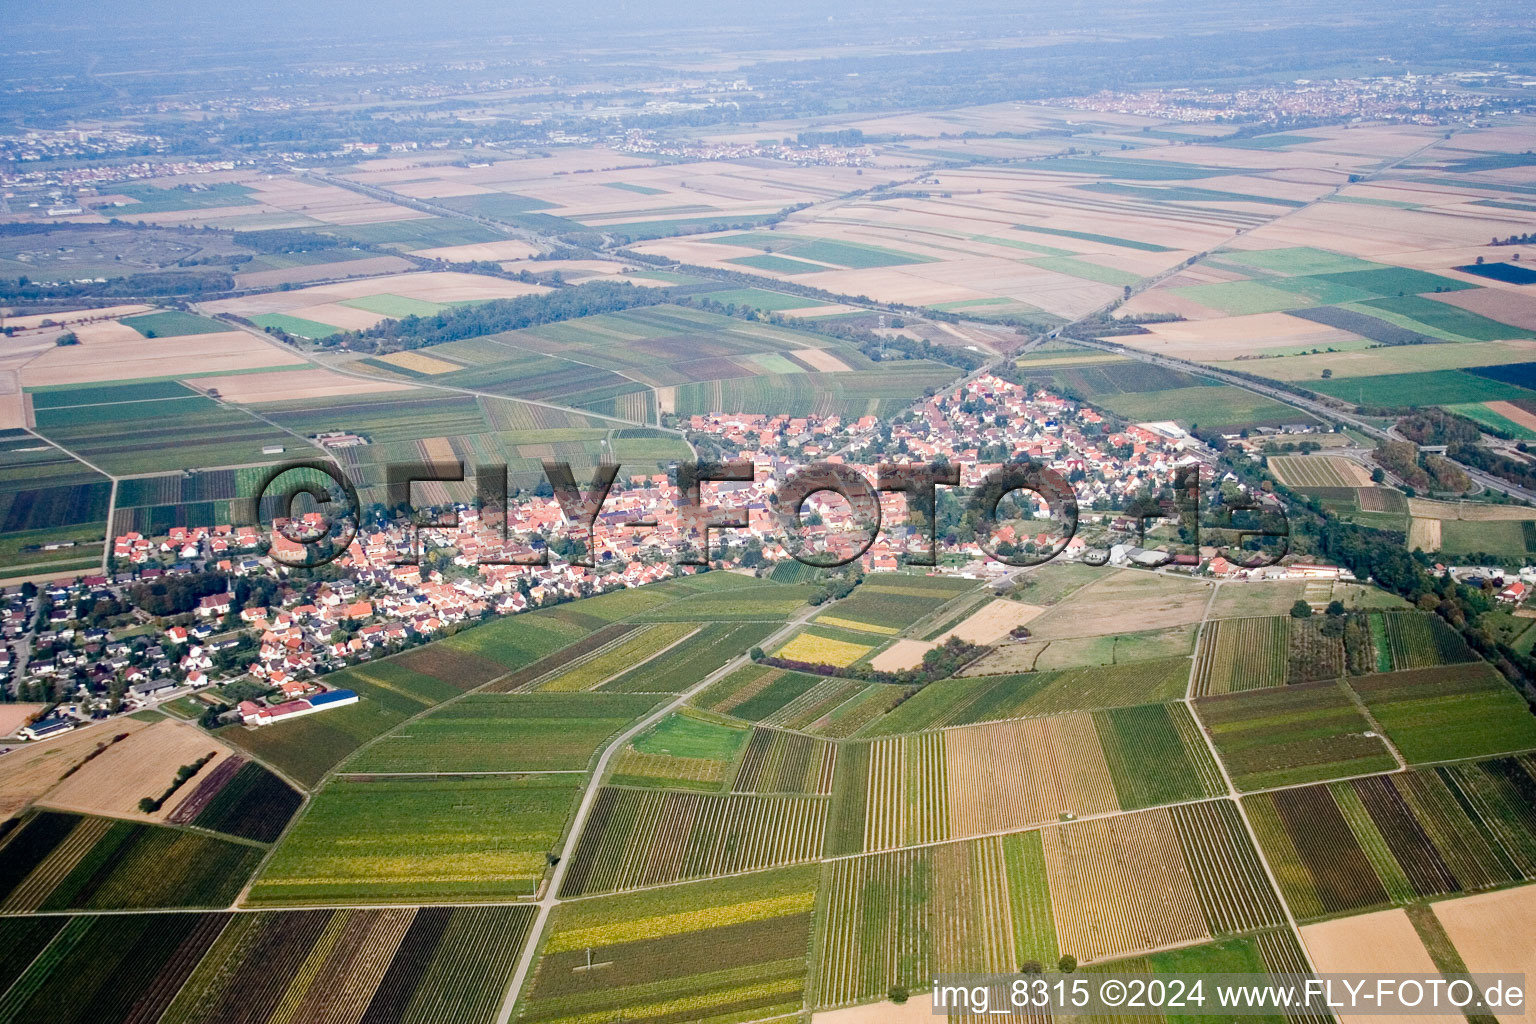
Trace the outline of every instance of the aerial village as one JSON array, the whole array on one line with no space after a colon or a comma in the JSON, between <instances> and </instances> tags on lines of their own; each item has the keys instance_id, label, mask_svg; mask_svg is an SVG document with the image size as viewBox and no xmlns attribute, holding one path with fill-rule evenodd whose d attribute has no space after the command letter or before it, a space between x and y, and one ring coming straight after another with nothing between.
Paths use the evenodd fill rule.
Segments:
<instances>
[{"instance_id":1,"label":"aerial village","mask_svg":"<svg viewBox=\"0 0 1536 1024\"><path fill-rule=\"evenodd\" d=\"M112 539L112 572L11 589L4 610L0 671L18 699L59 704L23 734L38 739L70 729L74 722L206 692L209 708L251 725L268 725L356 700L356 695L326 687L326 673L444 635L470 623L699 570L684 565L683 552L698 553L702 518L664 473L625 474L623 469L587 530L551 498L522 493L501 510L463 505L451 511L455 525L364 524L321 580L307 580L290 569L305 553L278 521L269 533L254 526L172 527L163 538L128 533ZM683 425L729 458L754 464L753 481L708 484L701 504L721 518L738 517L744 528L708 530L710 568L760 574L792 556L773 503L778 482L808 462L844 463L873 482L878 463L958 464L963 491L1006 462L1029 460L1069 479L1081 511L1077 531L1064 542L1040 502L1036 530L1017 520L1004 521L991 535L993 550L1043 552L1062 559L1225 578L1350 580L1348 570L1294 561L1248 569L1211 548L1189 551L1122 511L1139 495L1166 484L1181 466L1215 467L1215 452L1170 422L1109 429L1099 412L1058 395L983 373L942 391L893 422L747 414L695 415ZM909 552L927 551L928 539L909 525L905 494L888 490L880 495L881 526L872 541L847 500L821 492L807 501L799 524L806 549L855 555L850 572L895 572ZM96 623L131 606L131 594L179 580L218 588L175 615L134 607L131 629L108 629ZM936 572L1003 581L1021 569L939 533ZM1500 590L1503 600L1522 601L1535 576ZM230 709L227 684L237 681L246 698ZM1260 503L1279 510L1279 496L1263 493Z\"/></svg>"}]
</instances>

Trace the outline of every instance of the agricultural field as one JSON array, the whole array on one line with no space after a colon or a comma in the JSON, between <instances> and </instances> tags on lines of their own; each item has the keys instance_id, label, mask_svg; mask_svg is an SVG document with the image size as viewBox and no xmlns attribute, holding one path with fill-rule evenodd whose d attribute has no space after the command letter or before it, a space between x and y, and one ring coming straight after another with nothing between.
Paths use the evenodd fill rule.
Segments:
<instances>
[{"instance_id":1,"label":"agricultural field","mask_svg":"<svg viewBox=\"0 0 1536 1024\"><path fill-rule=\"evenodd\" d=\"M340 778L317 793L266 865L246 898L251 905L293 905L357 902L397 903L510 900L536 893L548 867L546 857L560 839L584 778L579 775L412 776Z\"/></svg>"},{"instance_id":2,"label":"agricultural field","mask_svg":"<svg viewBox=\"0 0 1536 1024\"><path fill-rule=\"evenodd\" d=\"M1066 952L1089 964L1167 945L1208 940L1213 936L1276 927L1284 917L1233 806L1224 800L1149 811L986 838L835 860L824 869L816 1003L827 1008L880 997L895 983L923 990L937 973L1012 971L1029 959L1050 963Z\"/></svg>"},{"instance_id":3,"label":"agricultural field","mask_svg":"<svg viewBox=\"0 0 1536 1024\"><path fill-rule=\"evenodd\" d=\"M147 729L154 723L129 718L109 723L102 723L77 729L44 745L31 745L12 749L0 762L0 821L16 816L30 804L116 743Z\"/></svg>"},{"instance_id":4,"label":"agricultural field","mask_svg":"<svg viewBox=\"0 0 1536 1024\"><path fill-rule=\"evenodd\" d=\"M1372 717L1386 733L1387 738L1409 763L1415 764L1494 755L1536 748L1536 722L1519 693L1490 664L1475 661L1352 679L1348 685L1360 695Z\"/></svg>"},{"instance_id":5,"label":"agricultural field","mask_svg":"<svg viewBox=\"0 0 1536 1024\"><path fill-rule=\"evenodd\" d=\"M1303 490L1321 488L1362 488L1371 486L1370 470L1354 460L1323 455L1269 456L1267 465L1280 482L1290 487Z\"/></svg>"},{"instance_id":6,"label":"agricultural field","mask_svg":"<svg viewBox=\"0 0 1536 1024\"><path fill-rule=\"evenodd\" d=\"M754 646L773 632L774 626L768 623L708 623L682 643L602 684L600 688L603 692L626 693L677 693L690 688L718 669L737 654Z\"/></svg>"},{"instance_id":7,"label":"agricultural field","mask_svg":"<svg viewBox=\"0 0 1536 1024\"><path fill-rule=\"evenodd\" d=\"M280 329L316 341L344 330L363 330L387 319L398 319L410 315L431 316L455 306L545 292L540 286L481 275L446 272L424 272L360 278L308 287L286 288L206 303L203 307L211 313L244 318L259 327Z\"/></svg>"},{"instance_id":8,"label":"agricultural field","mask_svg":"<svg viewBox=\"0 0 1536 1024\"><path fill-rule=\"evenodd\" d=\"M266 847L249 842L228 840L183 828L143 824L41 810L28 815L0 847L0 910L11 913L62 910L115 910L169 907L226 907L232 903L265 854Z\"/></svg>"},{"instance_id":9,"label":"agricultural field","mask_svg":"<svg viewBox=\"0 0 1536 1024\"><path fill-rule=\"evenodd\" d=\"M1031 636L1041 639L1102 635L1185 625L1201 621L1211 595L1210 584L1137 570L1122 570L1104 576L1096 582L1076 591L1029 623Z\"/></svg>"},{"instance_id":10,"label":"agricultural field","mask_svg":"<svg viewBox=\"0 0 1536 1024\"><path fill-rule=\"evenodd\" d=\"M741 752L748 739L747 729L739 725L723 723L687 710L665 717L639 734L622 749L608 781L614 785L633 787L661 787L720 792L726 789L727 778L738 765Z\"/></svg>"},{"instance_id":11,"label":"agricultural field","mask_svg":"<svg viewBox=\"0 0 1536 1024\"><path fill-rule=\"evenodd\" d=\"M686 640L700 629L700 624L687 622L666 622L639 626L626 632L612 643L564 666L554 674L527 683L520 689L550 693L567 693L595 689L629 669L640 666Z\"/></svg>"},{"instance_id":12,"label":"agricultural field","mask_svg":"<svg viewBox=\"0 0 1536 1024\"><path fill-rule=\"evenodd\" d=\"M651 709L655 699L645 695L560 693L486 694L469 695L385 735L343 763L342 772L361 774L546 771L582 771L605 740Z\"/></svg>"},{"instance_id":13,"label":"agricultural field","mask_svg":"<svg viewBox=\"0 0 1536 1024\"><path fill-rule=\"evenodd\" d=\"M617 1013L631 1019L749 1020L799 1012L804 1008L807 960L817 888L817 869L799 867L565 903L553 911L535 974L524 990L518 1019L531 1022L608 1019Z\"/></svg>"},{"instance_id":14,"label":"agricultural field","mask_svg":"<svg viewBox=\"0 0 1536 1024\"><path fill-rule=\"evenodd\" d=\"M896 411L913 394L950 380L959 372L946 364L920 360L874 363L851 345L823 335L789 327L749 322L684 306L660 305L598 315L439 345L411 355L432 359L432 383L469 388L507 397L545 401L639 423L656 423L659 414L687 415L724 412L759 412L858 416ZM406 383L422 374L397 361L371 359L356 367Z\"/></svg>"},{"instance_id":15,"label":"agricultural field","mask_svg":"<svg viewBox=\"0 0 1536 1024\"><path fill-rule=\"evenodd\" d=\"M839 600L834 609L817 617L817 623L889 635L900 633L943 608L950 602L976 588L976 581L970 580L900 574L880 574L864 581L849 597Z\"/></svg>"},{"instance_id":16,"label":"agricultural field","mask_svg":"<svg viewBox=\"0 0 1536 1024\"><path fill-rule=\"evenodd\" d=\"M1492 972L1515 971L1531 974L1534 953L1529 932L1522 926L1536 910L1536 888L1527 886L1443 901L1432 905L1432 919L1438 933L1451 948L1460 967L1473 972Z\"/></svg>"},{"instance_id":17,"label":"agricultural field","mask_svg":"<svg viewBox=\"0 0 1536 1024\"><path fill-rule=\"evenodd\" d=\"M869 735L886 735L940 727L1070 711L1120 707L1181 699L1187 688L1191 664L1187 655L1140 662L991 676L961 677L933 682L863 731Z\"/></svg>"},{"instance_id":18,"label":"agricultural field","mask_svg":"<svg viewBox=\"0 0 1536 1024\"><path fill-rule=\"evenodd\" d=\"M202 1021L360 1020L420 1024L436 1020L492 1024L533 918L532 909L515 907L426 907L258 912L88 915L6 922L7 946L23 959L0 983L0 1021L48 1020L66 1024L126 1019L186 1024Z\"/></svg>"},{"instance_id":19,"label":"agricultural field","mask_svg":"<svg viewBox=\"0 0 1536 1024\"><path fill-rule=\"evenodd\" d=\"M722 874L729 874L819 859L827 801L821 798L790 796L714 795L700 793L605 787L599 794L561 887L561 898L624 890Z\"/></svg>"},{"instance_id":20,"label":"agricultural field","mask_svg":"<svg viewBox=\"0 0 1536 1024\"><path fill-rule=\"evenodd\" d=\"M219 738L274 765L302 784L313 786L356 750L438 704L476 689L507 694L556 675L578 660L590 658L642 626L623 621L629 617L693 606L698 616L748 617L741 612L760 608L749 595L766 595L764 606L773 608L785 589L799 597L801 589L730 576L722 583L706 582L707 576L679 578L637 590L622 590L567 605L492 620L439 641L385 659L346 669L329 677L334 686L353 689L362 697L358 704L281 724L281 728L231 726L218 731ZM685 613L662 620L686 623L690 632L699 625L698 619ZM620 665L592 683L622 671Z\"/></svg>"},{"instance_id":21,"label":"agricultural field","mask_svg":"<svg viewBox=\"0 0 1536 1024\"><path fill-rule=\"evenodd\" d=\"M1191 692L1195 697L1280 686L1286 683L1291 622L1290 616L1258 617L1208 620L1202 627Z\"/></svg>"},{"instance_id":22,"label":"agricultural field","mask_svg":"<svg viewBox=\"0 0 1536 1024\"><path fill-rule=\"evenodd\" d=\"M192 725L162 718L145 729L116 740L74 770L38 799L38 803L58 810L164 823L193 786L218 774L224 762L232 757L232 751ZM192 763L201 766L186 784L176 787L179 769ZM140 801L146 797L160 802L156 810L147 813L140 808Z\"/></svg>"},{"instance_id":23,"label":"agricultural field","mask_svg":"<svg viewBox=\"0 0 1536 1024\"><path fill-rule=\"evenodd\" d=\"M741 667L694 698L693 703L704 710L729 715L750 722L764 721L777 714L799 698L829 682L841 682L807 674L756 664Z\"/></svg>"},{"instance_id":24,"label":"agricultural field","mask_svg":"<svg viewBox=\"0 0 1536 1024\"><path fill-rule=\"evenodd\" d=\"M1477 761L1276 791L1244 797L1244 805L1289 906L1299 919L1306 920L1530 881L1536 872L1536 833L1527 795L1533 782L1531 757Z\"/></svg>"},{"instance_id":25,"label":"agricultural field","mask_svg":"<svg viewBox=\"0 0 1536 1024\"><path fill-rule=\"evenodd\" d=\"M1237 789L1247 791L1387 770L1397 767L1393 756L1339 682L1321 682L1203 697L1195 701L1196 709Z\"/></svg>"},{"instance_id":26,"label":"agricultural field","mask_svg":"<svg viewBox=\"0 0 1536 1024\"><path fill-rule=\"evenodd\" d=\"M961 670L964 676L1003 674L1036 671L1049 671L1091 666L1125 664L1141 661L1153 661L1190 655L1198 630L1193 626L1180 626L1165 629L1046 641L1003 644Z\"/></svg>"},{"instance_id":27,"label":"agricultural field","mask_svg":"<svg viewBox=\"0 0 1536 1024\"><path fill-rule=\"evenodd\" d=\"M1476 656L1457 632L1436 615L1410 612L1372 613L1372 629L1384 631L1392 672L1475 661Z\"/></svg>"},{"instance_id":28,"label":"agricultural field","mask_svg":"<svg viewBox=\"0 0 1536 1024\"><path fill-rule=\"evenodd\" d=\"M1188 711L1182 704L1164 704L1023 719L842 744L833 792L833 816L829 828L829 853L873 852L902 846L1003 831L1083 816L1204 798L1224 791L1220 773Z\"/></svg>"},{"instance_id":29,"label":"agricultural field","mask_svg":"<svg viewBox=\"0 0 1536 1024\"><path fill-rule=\"evenodd\" d=\"M935 643L942 643L955 637L969 644L980 645L994 644L1008 636L1014 628L1032 622L1043 610L1037 606L999 598L976 607L951 627L934 638Z\"/></svg>"},{"instance_id":30,"label":"agricultural field","mask_svg":"<svg viewBox=\"0 0 1536 1024\"><path fill-rule=\"evenodd\" d=\"M186 469L279 462L279 457L261 454L265 446L285 447L294 444L294 438L241 409L217 402L173 380L161 383L72 387L62 386L28 393L35 411L37 432L116 476Z\"/></svg>"},{"instance_id":31,"label":"agricultural field","mask_svg":"<svg viewBox=\"0 0 1536 1024\"><path fill-rule=\"evenodd\" d=\"M302 804L303 797L282 779L260 764L236 756L222 763L191 787L185 798L175 805L167 819L171 824L186 824L261 842L275 842Z\"/></svg>"},{"instance_id":32,"label":"agricultural field","mask_svg":"<svg viewBox=\"0 0 1536 1024\"><path fill-rule=\"evenodd\" d=\"M760 727L755 728L730 786L731 792L760 794L789 793L825 796L832 792L837 745L802 735Z\"/></svg>"},{"instance_id":33,"label":"agricultural field","mask_svg":"<svg viewBox=\"0 0 1536 1024\"><path fill-rule=\"evenodd\" d=\"M99 560L106 533L106 517L112 486L110 480L57 447L25 430L4 430L0 432L0 565L17 566L85 558ZM46 550L49 545L65 545Z\"/></svg>"},{"instance_id":34,"label":"agricultural field","mask_svg":"<svg viewBox=\"0 0 1536 1024\"><path fill-rule=\"evenodd\" d=\"M813 664L824 664L844 668L859 662L871 653L875 644L861 644L850 638L847 631L823 627L807 627L797 632L783 644L771 652L774 657Z\"/></svg>"}]
</instances>

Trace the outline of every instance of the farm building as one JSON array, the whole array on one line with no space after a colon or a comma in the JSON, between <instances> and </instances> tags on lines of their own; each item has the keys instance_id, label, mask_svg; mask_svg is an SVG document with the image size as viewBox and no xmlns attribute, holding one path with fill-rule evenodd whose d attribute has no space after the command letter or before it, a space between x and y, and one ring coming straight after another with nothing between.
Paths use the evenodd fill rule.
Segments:
<instances>
[{"instance_id":1,"label":"farm building","mask_svg":"<svg viewBox=\"0 0 1536 1024\"><path fill-rule=\"evenodd\" d=\"M264 725L358 702L359 696L352 690L338 689L314 695L309 698L289 701L273 706L261 706L252 701L243 701L239 706L242 720L247 724Z\"/></svg>"},{"instance_id":2,"label":"farm building","mask_svg":"<svg viewBox=\"0 0 1536 1024\"><path fill-rule=\"evenodd\" d=\"M72 730L76 724L72 719L55 716L51 716L39 720L24 727L20 731L22 735L32 740L42 740L56 737Z\"/></svg>"}]
</instances>

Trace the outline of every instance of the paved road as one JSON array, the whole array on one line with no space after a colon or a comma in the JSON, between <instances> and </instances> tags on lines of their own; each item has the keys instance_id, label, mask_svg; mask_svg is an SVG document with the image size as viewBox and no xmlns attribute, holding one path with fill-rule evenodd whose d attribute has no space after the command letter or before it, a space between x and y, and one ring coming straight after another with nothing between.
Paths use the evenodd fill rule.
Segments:
<instances>
[{"instance_id":1,"label":"paved road","mask_svg":"<svg viewBox=\"0 0 1536 1024\"><path fill-rule=\"evenodd\" d=\"M1200 364L1153 354L1105 340L1085 340L1073 339L1076 344L1129 357L1151 364L1209 377L1276 400L1305 411L1326 422L1341 423L1379 440L1400 439L1389 430L1383 429L1355 414L1292 392ZM1459 462L1472 480L1486 489L1536 504L1536 490L1528 489Z\"/></svg>"},{"instance_id":2,"label":"paved road","mask_svg":"<svg viewBox=\"0 0 1536 1024\"><path fill-rule=\"evenodd\" d=\"M531 968L551 910L561 902L557 895L565 874L569 868L586 821L594 804L610 761L631 739L683 705L688 699L748 663L748 656L744 653L733 658L701 681L657 709L616 737L604 748L593 770L559 856L559 860L550 876L517 966L497 1017L496 1024L508 1024ZM767 650L829 606L825 604L806 608L757 645Z\"/></svg>"}]
</instances>

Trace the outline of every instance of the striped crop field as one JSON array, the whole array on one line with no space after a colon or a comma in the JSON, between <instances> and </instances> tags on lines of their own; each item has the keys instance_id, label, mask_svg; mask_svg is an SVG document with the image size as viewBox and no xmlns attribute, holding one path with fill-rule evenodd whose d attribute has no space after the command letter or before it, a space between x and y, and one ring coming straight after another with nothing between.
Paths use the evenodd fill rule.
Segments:
<instances>
[{"instance_id":1,"label":"striped crop field","mask_svg":"<svg viewBox=\"0 0 1536 1024\"><path fill-rule=\"evenodd\" d=\"M599 687L606 692L681 692L702 680L738 654L757 644L774 631L774 624L757 622L735 623L709 623L682 642L640 665L634 666Z\"/></svg>"},{"instance_id":2,"label":"striped crop field","mask_svg":"<svg viewBox=\"0 0 1536 1024\"><path fill-rule=\"evenodd\" d=\"M1194 677L1192 696L1202 696L1285 685L1286 680L1287 654L1291 619L1287 616L1258 617L1207 621L1203 626Z\"/></svg>"},{"instance_id":3,"label":"striped crop field","mask_svg":"<svg viewBox=\"0 0 1536 1024\"><path fill-rule=\"evenodd\" d=\"M840 852L873 852L901 846L1008 831L1070 818L1207 798L1225 792L1220 772L1185 705L1168 704L1031 718L842 744L834 793L830 843ZM862 842L853 846L840 845L856 831L844 815L863 815Z\"/></svg>"},{"instance_id":4,"label":"striped crop field","mask_svg":"<svg viewBox=\"0 0 1536 1024\"><path fill-rule=\"evenodd\" d=\"M535 1024L562 1022L756 1020L802 1011L818 868L806 866L564 903L553 911L537 969L526 985L519 1020Z\"/></svg>"},{"instance_id":5,"label":"striped crop field","mask_svg":"<svg viewBox=\"0 0 1536 1024\"><path fill-rule=\"evenodd\" d=\"M924 988L936 973L1012 971L1029 959L1050 963L1068 952L1087 963L1219 936L1283 926L1284 914L1234 805L1225 799L1050 826L1036 830L837 859L824 867L816 962L816 1004L827 1008L880 997L893 985Z\"/></svg>"},{"instance_id":6,"label":"striped crop field","mask_svg":"<svg viewBox=\"0 0 1536 1024\"><path fill-rule=\"evenodd\" d=\"M260 1024L295 1021L418 1024L435 1021L489 1024L495 1017L534 915L528 907L404 907L400 908L198 913L121 914L44 919L45 927L5 937L7 953L23 957L22 968L0 980L0 1021L66 1024L126 1021L183 1024L236 1020Z\"/></svg>"},{"instance_id":7,"label":"striped crop field","mask_svg":"<svg viewBox=\"0 0 1536 1024\"><path fill-rule=\"evenodd\" d=\"M1536 879L1536 811L1528 795L1536 789L1536 759L1525 755L1282 790L1244 798L1247 812L1294 915L1306 920Z\"/></svg>"},{"instance_id":8,"label":"striped crop field","mask_svg":"<svg viewBox=\"0 0 1536 1024\"><path fill-rule=\"evenodd\" d=\"M626 633L610 645L597 650L578 662L566 665L548 676L528 683L521 689L545 692L568 692L594 689L609 680L649 660L699 630L701 624L686 622L667 622L643 625Z\"/></svg>"},{"instance_id":9,"label":"striped crop field","mask_svg":"<svg viewBox=\"0 0 1536 1024\"><path fill-rule=\"evenodd\" d=\"M820 858L827 800L810 797L729 795L606 787L600 791L575 852L560 893L563 898L766 868Z\"/></svg>"},{"instance_id":10,"label":"striped crop field","mask_svg":"<svg viewBox=\"0 0 1536 1024\"><path fill-rule=\"evenodd\" d=\"M957 597L975 589L977 585L975 580L902 574L879 574L870 577L849 596L837 602L835 608L817 617L818 623L887 635L893 635L927 617Z\"/></svg>"},{"instance_id":11,"label":"striped crop field","mask_svg":"<svg viewBox=\"0 0 1536 1024\"><path fill-rule=\"evenodd\" d=\"M1474 661L1478 660L1459 633L1436 615L1412 611L1372 613L1384 622L1393 671L1398 671Z\"/></svg>"},{"instance_id":12,"label":"striped crop field","mask_svg":"<svg viewBox=\"0 0 1536 1024\"><path fill-rule=\"evenodd\" d=\"M1249 791L1390 770L1398 763L1340 683L1320 682L1198 698L1196 708L1237 788Z\"/></svg>"},{"instance_id":13,"label":"striped crop field","mask_svg":"<svg viewBox=\"0 0 1536 1024\"><path fill-rule=\"evenodd\" d=\"M826 796L831 793L836 752L835 744L799 734L758 727L754 730L731 787L731 792L763 794L788 793Z\"/></svg>"},{"instance_id":14,"label":"striped crop field","mask_svg":"<svg viewBox=\"0 0 1536 1024\"><path fill-rule=\"evenodd\" d=\"M1427 763L1493 755L1536 749L1536 724L1523 697L1492 665L1479 661L1362 677L1349 681L1389 739L1409 763Z\"/></svg>"},{"instance_id":15,"label":"striped crop field","mask_svg":"<svg viewBox=\"0 0 1536 1024\"><path fill-rule=\"evenodd\" d=\"M173 907L224 907L231 904L266 852L268 847L244 841L230 841L192 830L47 811L31 813L9 833L0 849L0 911L13 913L73 909L110 910Z\"/></svg>"}]
</instances>

